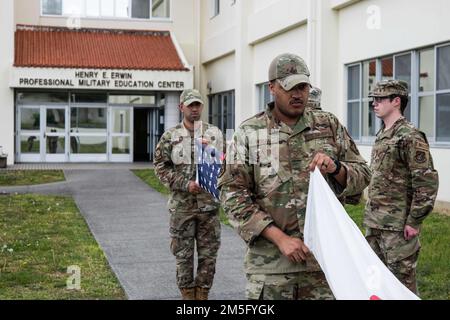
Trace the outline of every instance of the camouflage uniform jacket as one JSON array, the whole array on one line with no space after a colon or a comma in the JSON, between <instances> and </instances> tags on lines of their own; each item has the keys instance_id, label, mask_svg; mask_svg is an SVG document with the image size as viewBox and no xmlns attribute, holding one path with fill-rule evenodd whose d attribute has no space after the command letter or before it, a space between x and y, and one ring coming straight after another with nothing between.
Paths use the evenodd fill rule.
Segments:
<instances>
[{"instance_id":1,"label":"camouflage uniform jacket","mask_svg":"<svg viewBox=\"0 0 450 320\"><path fill-rule=\"evenodd\" d=\"M381 130L378 134L372 153L371 167L373 174L369 188L369 197L365 211L364 225L370 228L394 231L403 231L405 224L418 228L427 215L432 211L438 190L438 174L434 167L427 140L425 134L416 129L412 124L402 117L395 123L391 129L385 131Z\"/></svg>"},{"instance_id":2,"label":"camouflage uniform jacket","mask_svg":"<svg viewBox=\"0 0 450 320\"><path fill-rule=\"evenodd\" d=\"M164 133L156 147L154 164L155 166L155 172L160 181L171 191L168 203L169 212L179 211L180 212L202 212L215 210L219 208L219 204L209 193L203 192L197 195L192 194L188 192L188 186L190 182L196 180L196 172L197 166L194 160L195 154L194 150L195 144L195 140L191 133L185 127L183 123L181 123ZM201 136L213 144L222 145L223 136L218 128L203 122Z\"/></svg>"},{"instance_id":3,"label":"camouflage uniform jacket","mask_svg":"<svg viewBox=\"0 0 450 320\"><path fill-rule=\"evenodd\" d=\"M329 183L337 195L351 195L361 193L369 183L370 171L365 161L360 155L352 139L333 114L323 111L304 110L305 112L293 129L273 117L272 112L273 104L269 104L269 108L243 123L234 135L228 149L227 161L219 178L219 188L221 188L221 203L232 224L248 246L245 262L246 273L269 274L305 271L317 271L321 269L313 257L305 263L291 263L273 243L259 235L270 224L274 224L288 235L303 238L304 223L310 175L309 166L316 152L321 151L332 157L340 160L347 171L347 186L344 190L333 178L328 178ZM277 171L265 170L272 165L264 162L263 156L258 164L250 164L248 153L255 143L260 147L267 143L268 139L258 139L256 142L246 133L253 130L266 130L268 134L279 129L279 166ZM245 161L230 161L230 154L241 148L245 150Z\"/></svg>"}]
</instances>

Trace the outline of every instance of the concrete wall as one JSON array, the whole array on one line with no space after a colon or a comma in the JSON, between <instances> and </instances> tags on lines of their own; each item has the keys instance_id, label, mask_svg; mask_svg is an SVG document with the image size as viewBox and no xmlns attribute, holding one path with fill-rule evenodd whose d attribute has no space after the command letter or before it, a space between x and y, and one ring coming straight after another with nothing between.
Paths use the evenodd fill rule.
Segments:
<instances>
[{"instance_id":1,"label":"concrete wall","mask_svg":"<svg viewBox=\"0 0 450 320\"><path fill-rule=\"evenodd\" d=\"M165 131L175 126L179 123L179 109L178 107L180 99L180 93L178 92L170 92L166 94L165 119L165 124L164 122Z\"/></svg>"},{"instance_id":2,"label":"concrete wall","mask_svg":"<svg viewBox=\"0 0 450 320\"><path fill-rule=\"evenodd\" d=\"M14 99L13 90L9 88L10 74L14 56L14 7L13 0L3 0L2 3L0 13L0 41L2 48L0 51L0 145L3 149L3 152L8 154L8 164L14 164Z\"/></svg>"},{"instance_id":3,"label":"concrete wall","mask_svg":"<svg viewBox=\"0 0 450 320\"><path fill-rule=\"evenodd\" d=\"M339 31L341 62L345 64L366 59L417 48L450 40L450 19L447 18L450 11L450 2L446 0L433 0L429 1L413 0L367 0L358 2L339 11ZM372 6L377 9L380 15L380 29L368 28L368 20L374 14L368 14L368 10Z\"/></svg>"},{"instance_id":4,"label":"concrete wall","mask_svg":"<svg viewBox=\"0 0 450 320\"><path fill-rule=\"evenodd\" d=\"M290 52L298 54L307 60L307 27L304 25L295 28L281 34L258 43L253 46L253 62L255 66L253 74L253 82L256 84L268 81L268 69L271 62L277 55L287 52ZM296 39L296 41L289 41L292 39Z\"/></svg>"},{"instance_id":5,"label":"concrete wall","mask_svg":"<svg viewBox=\"0 0 450 320\"><path fill-rule=\"evenodd\" d=\"M212 17L212 7L214 0L201 0L201 12L200 16L196 16L201 20L202 28L202 41L207 41L220 35L225 32L236 24L236 9L239 1L235 2L237 3L232 6L231 1L220 1L220 14Z\"/></svg>"},{"instance_id":6,"label":"concrete wall","mask_svg":"<svg viewBox=\"0 0 450 320\"><path fill-rule=\"evenodd\" d=\"M235 81L236 77L235 70L235 58L234 54L230 54L226 56L205 65L205 79L209 79L211 90L207 92L213 94L231 90L235 89Z\"/></svg>"},{"instance_id":7,"label":"concrete wall","mask_svg":"<svg viewBox=\"0 0 450 320\"><path fill-rule=\"evenodd\" d=\"M308 0L295 1L291 0L237 1L233 6L227 1L221 1L221 14L215 17L210 17L211 7L211 0L202 0L201 31L202 39L201 48L202 76L201 89L204 94L231 90L235 89L236 117L236 123L238 124L256 113L257 97L256 85L267 81L267 70L272 59L277 55L284 52L292 52L300 54L307 60L307 32L306 25ZM208 81L212 86L212 92L207 89Z\"/></svg>"},{"instance_id":8,"label":"concrete wall","mask_svg":"<svg viewBox=\"0 0 450 320\"><path fill-rule=\"evenodd\" d=\"M307 22L309 0L274 0L270 1L266 0L261 3L257 0L253 0L253 6L249 8L250 10L248 18L246 19L248 24L248 32L247 39L250 44L254 44L262 41L266 39L285 32Z\"/></svg>"},{"instance_id":9,"label":"concrete wall","mask_svg":"<svg viewBox=\"0 0 450 320\"><path fill-rule=\"evenodd\" d=\"M440 183L439 187L439 191L437 201L443 201L449 203L449 210L450 208L450 171L449 167L450 153L450 149L439 149L433 148L431 151L433 157L435 168L438 170Z\"/></svg>"}]
</instances>

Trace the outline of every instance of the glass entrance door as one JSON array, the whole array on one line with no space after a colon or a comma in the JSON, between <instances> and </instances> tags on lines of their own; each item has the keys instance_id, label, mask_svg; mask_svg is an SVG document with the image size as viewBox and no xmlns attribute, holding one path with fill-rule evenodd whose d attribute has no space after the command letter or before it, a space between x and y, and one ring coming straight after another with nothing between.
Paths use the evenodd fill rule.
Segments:
<instances>
[{"instance_id":1,"label":"glass entrance door","mask_svg":"<svg viewBox=\"0 0 450 320\"><path fill-rule=\"evenodd\" d=\"M30 105L26 106L22 106L18 108L17 120L18 136L16 143L16 148L18 151L18 162L41 162L41 150L42 140L41 125L43 121L41 121L41 106L37 105Z\"/></svg>"},{"instance_id":2,"label":"glass entrance door","mask_svg":"<svg viewBox=\"0 0 450 320\"><path fill-rule=\"evenodd\" d=\"M133 125L133 108L129 107L123 107L115 106L110 108L110 127L109 160L113 162L133 162L133 143L132 139Z\"/></svg>"},{"instance_id":3,"label":"glass entrance door","mask_svg":"<svg viewBox=\"0 0 450 320\"><path fill-rule=\"evenodd\" d=\"M56 106L26 105L18 107L18 134L19 138L17 142L18 158L19 162L66 162L67 160L68 110L68 106Z\"/></svg>"},{"instance_id":4,"label":"glass entrance door","mask_svg":"<svg viewBox=\"0 0 450 320\"><path fill-rule=\"evenodd\" d=\"M110 106L106 104L93 103L89 104L75 103L68 105L61 103L49 103L47 104L18 104L16 115L17 138L16 142L17 158L19 162L124 162L133 162L133 107L124 105Z\"/></svg>"},{"instance_id":5,"label":"glass entrance door","mask_svg":"<svg viewBox=\"0 0 450 320\"><path fill-rule=\"evenodd\" d=\"M44 151L43 149L44 157L43 161L48 162L66 162L68 155L67 137L68 135L68 106L46 106L40 111L44 113L45 123L43 133Z\"/></svg>"}]
</instances>

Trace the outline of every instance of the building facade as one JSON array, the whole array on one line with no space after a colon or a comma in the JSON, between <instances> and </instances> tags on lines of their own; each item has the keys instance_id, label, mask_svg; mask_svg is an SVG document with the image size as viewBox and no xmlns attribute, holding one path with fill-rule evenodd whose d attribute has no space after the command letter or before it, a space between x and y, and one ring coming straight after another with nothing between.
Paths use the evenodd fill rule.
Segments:
<instances>
[{"instance_id":1,"label":"building facade","mask_svg":"<svg viewBox=\"0 0 450 320\"><path fill-rule=\"evenodd\" d=\"M428 135L436 168L440 174L439 206L450 203L450 170L445 166L450 157L450 22L446 17L450 3L444 0L302 0L48 0L2 0L2 47L0 65L1 115L0 144L9 155L8 163L28 161L131 161L151 159L152 148L162 130L179 121L177 106L179 94L184 87L197 87L208 98L204 118L225 130L232 130L241 122L262 110L271 98L267 84L267 71L270 61L281 52L293 52L303 57L309 65L313 84L322 89L322 108L336 114L348 128L365 158L369 161L373 140L382 123L374 116L367 94L378 80L393 78L405 80L410 84L410 105L405 116ZM134 69L108 63L101 68L67 66L67 58L60 67L18 66L17 55L24 52L17 45L18 33L27 28L37 29L44 26L82 30L86 34L105 29L113 29L111 37L116 38L125 32L158 31L162 37L169 35L181 66L178 70L159 70L161 65L149 63L155 59L144 53L141 57L144 65ZM88 88L43 87L42 83L24 84L23 78L34 79L43 72L46 67L46 79L87 80L81 83L96 83ZM98 87L102 80L109 80L113 74L141 81L153 81L153 87L136 88ZM154 87L159 81L183 83L183 87ZM102 76L105 71L107 79L95 77L79 79L75 74L87 76L92 70ZM59 101L51 103L47 99L61 99L62 93L67 102L63 107ZM162 49L157 45L149 44L149 51ZM94 55L93 64L106 61ZM88 153L97 147L102 153ZM39 113L39 131L35 123ZM60 121L64 113L64 129ZM82 51L74 56L86 56ZM49 91L58 95L48 97Z\"/></svg>"},{"instance_id":2,"label":"building facade","mask_svg":"<svg viewBox=\"0 0 450 320\"><path fill-rule=\"evenodd\" d=\"M195 1L147 0L28 0L2 1L2 37L7 44L2 61L2 88L5 92L1 113L2 130L0 144L4 152L8 152L8 163L19 162L118 162L151 161L156 144L164 131L180 121L178 106L180 93L184 89L193 87L195 68L191 61L195 64L198 49L194 45L197 41L195 31L197 27L192 18L196 11Z\"/></svg>"},{"instance_id":3,"label":"building facade","mask_svg":"<svg viewBox=\"0 0 450 320\"><path fill-rule=\"evenodd\" d=\"M348 128L365 159L369 160L375 136L381 126L381 121L375 117L368 98L368 93L377 81L395 78L407 81L410 85L410 104L405 116L428 135L435 164L440 176L440 186L437 206L448 209L450 201L450 171L446 164L450 158L450 25L444 14L450 11L450 2L443 0L435 0L424 2L417 0L266 0L232 1L202 1L201 51L201 90L210 96L210 118L220 125L220 118L225 118L222 95L231 93L234 100L233 105L235 124L239 123L265 108L266 103L271 99L268 89L267 71L271 60L277 55L286 52L293 52L303 57L309 65L313 85L322 89L322 108L335 114ZM218 5L220 9L212 11L209 7Z\"/></svg>"}]
</instances>

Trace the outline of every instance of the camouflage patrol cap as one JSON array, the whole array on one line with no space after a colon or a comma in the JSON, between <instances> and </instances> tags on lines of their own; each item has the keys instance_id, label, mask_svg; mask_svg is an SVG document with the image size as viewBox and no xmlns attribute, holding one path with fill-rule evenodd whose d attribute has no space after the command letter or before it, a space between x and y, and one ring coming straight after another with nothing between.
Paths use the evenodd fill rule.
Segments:
<instances>
[{"instance_id":1,"label":"camouflage patrol cap","mask_svg":"<svg viewBox=\"0 0 450 320\"><path fill-rule=\"evenodd\" d=\"M311 102L316 104L320 104L321 102L321 100L322 90L316 87L311 87L310 91L309 100Z\"/></svg>"},{"instance_id":2,"label":"camouflage patrol cap","mask_svg":"<svg viewBox=\"0 0 450 320\"><path fill-rule=\"evenodd\" d=\"M193 103L195 102L199 102L200 104L204 104L202 97L202 96L198 90L192 89L187 89L183 91L180 97L180 103L184 105L184 106L188 106Z\"/></svg>"},{"instance_id":3,"label":"camouflage patrol cap","mask_svg":"<svg viewBox=\"0 0 450 320\"><path fill-rule=\"evenodd\" d=\"M321 110L321 98L322 92L319 88L311 86L308 99L307 108L315 110Z\"/></svg>"},{"instance_id":4,"label":"camouflage patrol cap","mask_svg":"<svg viewBox=\"0 0 450 320\"><path fill-rule=\"evenodd\" d=\"M310 85L310 78L309 80L310 73L308 68L304 60L300 57L294 54L286 53L278 56L271 62L269 69L269 81L278 80L283 89L287 91L291 90L292 88L301 83L306 83Z\"/></svg>"},{"instance_id":5,"label":"camouflage patrol cap","mask_svg":"<svg viewBox=\"0 0 450 320\"><path fill-rule=\"evenodd\" d=\"M386 80L380 82L376 84L372 92L369 93L369 97L387 97L392 95L407 96L409 95L408 88L408 83L404 81L398 80Z\"/></svg>"}]
</instances>

